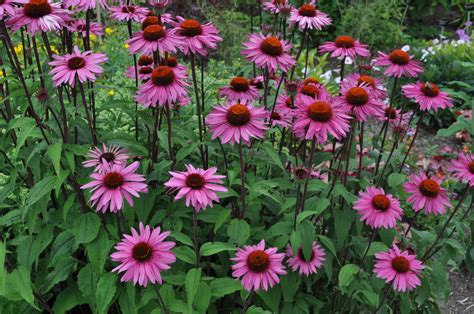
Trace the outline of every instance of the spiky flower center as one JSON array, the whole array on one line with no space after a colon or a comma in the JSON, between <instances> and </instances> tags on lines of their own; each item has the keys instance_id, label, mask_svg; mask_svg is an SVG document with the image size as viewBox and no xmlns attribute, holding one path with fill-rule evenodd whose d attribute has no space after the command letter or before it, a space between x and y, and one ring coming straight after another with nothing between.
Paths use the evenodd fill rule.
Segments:
<instances>
[{"instance_id":1,"label":"spiky flower center","mask_svg":"<svg viewBox=\"0 0 474 314\"><path fill-rule=\"evenodd\" d=\"M285 102L286 107L291 108L293 108L293 99L290 97L288 97Z\"/></svg>"},{"instance_id":2,"label":"spiky flower center","mask_svg":"<svg viewBox=\"0 0 474 314\"><path fill-rule=\"evenodd\" d=\"M121 9L122 13L134 13L135 11L135 7L133 6L123 6Z\"/></svg>"},{"instance_id":3,"label":"spiky flower center","mask_svg":"<svg viewBox=\"0 0 474 314\"><path fill-rule=\"evenodd\" d=\"M302 248L299 248L297 254L300 259L304 262L306 263L310 263L314 258L314 252L312 249L311 254L309 261L307 260L306 259L303 252Z\"/></svg>"},{"instance_id":4,"label":"spiky flower center","mask_svg":"<svg viewBox=\"0 0 474 314\"><path fill-rule=\"evenodd\" d=\"M105 186L110 189L115 189L123 185L124 181L124 180L123 176L119 173L115 172L108 172L104 177L103 181Z\"/></svg>"},{"instance_id":5,"label":"spiky flower center","mask_svg":"<svg viewBox=\"0 0 474 314\"><path fill-rule=\"evenodd\" d=\"M200 189L205 185L205 180L203 176L197 173L194 173L187 175L185 182L188 187L195 190Z\"/></svg>"},{"instance_id":6,"label":"spiky flower center","mask_svg":"<svg viewBox=\"0 0 474 314\"><path fill-rule=\"evenodd\" d=\"M249 81L244 77L236 77L231 80L230 85L234 91L243 92L245 92L249 90Z\"/></svg>"},{"instance_id":7,"label":"spiky flower center","mask_svg":"<svg viewBox=\"0 0 474 314\"><path fill-rule=\"evenodd\" d=\"M145 28L151 25L159 25L160 23L160 22L157 16L148 16L143 20L141 28L143 30L147 29Z\"/></svg>"},{"instance_id":8,"label":"spiky flower center","mask_svg":"<svg viewBox=\"0 0 474 314\"><path fill-rule=\"evenodd\" d=\"M135 245L132 250L132 255L135 260L139 262L145 262L149 260L152 257L153 253L153 249L151 245L149 243L145 242L140 242L136 244Z\"/></svg>"},{"instance_id":9,"label":"spiky flower center","mask_svg":"<svg viewBox=\"0 0 474 314\"><path fill-rule=\"evenodd\" d=\"M392 267L399 273L405 273L409 271L410 267L410 263L408 259L406 257L402 256L396 256L392 261Z\"/></svg>"},{"instance_id":10,"label":"spiky flower center","mask_svg":"<svg viewBox=\"0 0 474 314\"><path fill-rule=\"evenodd\" d=\"M389 60L393 63L399 65L406 65L409 63L410 59L409 54L406 52L402 50L398 49L394 50L389 54Z\"/></svg>"},{"instance_id":11,"label":"spiky flower center","mask_svg":"<svg viewBox=\"0 0 474 314\"><path fill-rule=\"evenodd\" d=\"M67 65L70 70L77 70L83 68L85 65L85 59L81 57L75 56L77 57L73 57L68 60Z\"/></svg>"},{"instance_id":12,"label":"spiky flower center","mask_svg":"<svg viewBox=\"0 0 474 314\"><path fill-rule=\"evenodd\" d=\"M100 161L102 162L104 160L109 163L115 160L115 154L111 152L106 152L102 154L99 158Z\"/></svg>"},{"instance_id":13,"label":"spiky flower center","mask_svg":"<svg viewBox=\"0 0 474 314\"><path fill-rule=\"evenodd\" d=\"M298 11L300 16L311 17L315 17L317 12L316 11L316 7L313 5L307 4L305 4L301 6Z\"/></svg>"},{"instance_id":14,"label":"spiky flower center","mask_svg":"<svg viewBox=\"0 0 474 314\"><path fill-rule=\"evenodd\" d=\"M419 186L419 189L422 195L433 198L437 196L439 196L438 195L440 191L440 187L438 183L434 180L430 179L426 179L421 182Z\"/></svg>"},{"instance_id":15,"label":"spiky flower center","mask_svg":"<svg viewBox=\"0 0 474 314\"><path fill-rule=\"evenodd\" d=\"M144 55L143 55L139 57L138 61L138 65L141 66L147 66L152 64L153 63L153 59L151 57Z\"/></svg>"},{"instance_id":16,"label":"spiky flower center","mask_svg":"<svg viewBox=\"0 0 474 314\"><path fill-rule=\"evenodd\" d=\"M306 179L309 175L309 171L307 169L300 167L301 168L296 168L294 171L295 176L299 179L301 180Z\"/></svg>"},{"instance_id":17,"label":"spiky flower center","mask_svg":"<svg viewBox=\"0 0 474 314\"><path fill-rule=\"evenodd\" d=\"M391 203L387 196L386 196L382 194L378 194L380 195L376 195L372 200L372 206L376 209L380 211L385 211L389 209L391 204Z\"/></svg>"},{"instance_id":18,"label":"spiky flower center","mask_svg":"<svg viewBox=\"0 0 474 314\"><path fill-rule=\"evenodd\" d=\"M263 39L261 43L260 48L265 54L275 57L277 56L281 56L283 53L283 46L279 39L275 37L268 37L264 39Z\"/></svg>"},{"instance_id":19,"label":"spiky flower center","mask_svg":"<svg viewBox=\"0 0 474 314\"><path fill-rule=\"evenodd\" d=\"M47 0L31 0L26 4L24 6L24 13L27 17L34 18L40 18L49 14L52 12L52 8L50 4L49 4Z\"/></svg>"},{"instance_id":20,"label":"spiky flower center","mask_svg":"<svg viewBox=\"0 0 474 314\"><path fill-rule=\"evenodd\" d=\"M387 107L385 110L385 116L389 119L395 119L397 115L396 109L392 107Z\"/></svg>"},{"instance_id":21,"label":"spiky flower center","mask_svg":"<svg viewBox=\"0 0 474 314\"><path fill-rule=\"evenodd\" d=\"M192 19L185 19L180 25L181 30L181 34L187 37L192 37L200 35L203 33L203 29L201 24L196 20Z\"/></svg>"},{"instance_id":22,"label":"spiky flower center","mask_svg":"<svg viewBox=\"0 0 474 314\"><path fill-rule=\"evenodd\" d=\"M315 98L319 93L319 88L315 85L313 84L303 85L301 92L303 95L310 96L310 97Z\"/></svg>"},{"instance_id":23,"label":"spiky flower center","mask_svg":"<svg viewBox=\"0 0 474 314\"><path fill-rule=\"evenodd\" d=\"M284 5L286 4L286 0L274 0L274 4L277 5Z\"/></svg>"},{"instance_id":24,"label":"spiky flower center","mask_svg":"<svg viewBox=\"0 0 474 314\"><path fill-rule=\"evenodd\" d=\"M148 41L156 41L166 36L166 33L164 27L160 25L156 24L155 25L151 25L146 27L143 32L143 38Z\"/></svg>"},{"instance_id":25,"label":"spiky flower center","mask_svg":"<svg viewBox=\"0 0 474 314\"><path fill-rule=\"evenodd\" d=\"M367 92L364 88L360 87L352 87L346 92L345 97L348 103L354 106L360 106L364 105L368 102L369 98L369 96Z\"/></svg>"},{"instance_id":26,"label":"spiky flower center","mask_svg":"<svg viewBox=\"0 0 474 314\"><path fill-rule=\"evenodd\" d=\"M468 166L469 172L470 170L470 173L474 174L474 161L470 161L472 162L469 162Z\"/></svg>"},{"instance_id":27,"label":"spiky flower center","mask_svg":"<svg viewBox=\"0 0 474 314\"><path fill-rule=\"evenodd\" d=\"M167 66L158 66L158 67L154 69L151 76L152 80L153 83L157 86L165 86L169 85L173 83L175 79L175 74L171 67Z\"/></svg>"},{"instance_id":28,"label":"spiky flower center","mask_svg":"<svg viewBox=\"0 0 474 314\"><path fill-rule=\"evenodd\" d=\"M166 64L170 67L174 68L175 67L178 65L178 61L176 57L172 56L169 56L166 60Z\"/></svg>"},{"instance_id":29,"label":"spiky flower center","mask_svg":"<svg viewBox=\"0 0 474 314\"><path fill-rule=\"evenodd\" d=\"M319 83L319 80L315 78L311 77L306 79L305 79L303 83L305 85L313 84L315 85Z\"/></svg>"},{"instance_id":30,"label":"spiky flower center","mask_svg":"<svg viewBox=\"0 0 474 314\"><path fill-rule=\"evenodd\" d=\"M151 74L153 72L153 68L149 66L144 66L146 67L142 67L139 69L139 73L144 75Z\"/></svg>"},{"instance_id":31,"label":"spiky flower center","mask_svg":"<svg viewBox=\"0 0 474 314\"><path fill-rule=\"evenodd\" d=\"M344 36L338 36L335 41L335 45L340 48L353 48L355 44L355 40L352 37L343 35Z\"/></svg>"},{"instance_id":32,"label":"spiky flower center","mask_svg":"<svg viewBox=\"0 0 474 314\"><path fill-rule=\"evenodd\" d=\"M367 86L374 88L376 87L376 82L374 78L370 76L366 75L361 75L358 79L358 85L362 85L363 84Z\"/></svg>"},{"instance_id":33,"label":"spiky flower center","mask_svg":"<svg viewBox=\"0 0 474 314\"><path fill-rule=\"evenodd\" d=\"M282 119L281 115L277 112L273 112L271 115L271 119L273 120L277 120L278 121Z\"/></svg>"},{"instance_id":34,"label":"spiky flower center","mask_svg":"<svg viewBox=\"0 0 474 314\"><path fill-rule=\"evenodd\" d=\"M327 102L321 101L317 101L313 103L308 107L307 112L308 116L313 120L317 122L327 122L332 119L333 113L331 107Z\"/></svg>"},{"instance_id":35,"label":"spiky flower center","mask_svg":"<svg viewBox=\"0 0 474 314\"><path fill-rule=\"evenodd\" d=\"M249 254L247 258L247 266L251 271L259 273L264 272L269 268L270 262L269 256L265 251L261 250L256 250Z\"/></svg>"},{"instance_id":36,"label":"spiky flower center","mask_svg":"<svg viewBox=\"0 0 474 314\"><path fill-rule=\"evenodd\" d=\"M432 83L426 82L427 83L423 83L420 90L425 96L433 98L438 96L440 92L440 90L438 86Z\"/></svg>"},{"instance_id":37,"label":"spiky flower center","mask_svg":"<svg viewBox=\"0 0 474 314\"><path fill-rule=\"evenodd\" d=\"M249 110L245 105L239 104L235 104L230 107L227 111L227 119L228 123L232 125L237 127L246 125L250 120L251 119L251 115Z\"/></svg>"}]
</instances>

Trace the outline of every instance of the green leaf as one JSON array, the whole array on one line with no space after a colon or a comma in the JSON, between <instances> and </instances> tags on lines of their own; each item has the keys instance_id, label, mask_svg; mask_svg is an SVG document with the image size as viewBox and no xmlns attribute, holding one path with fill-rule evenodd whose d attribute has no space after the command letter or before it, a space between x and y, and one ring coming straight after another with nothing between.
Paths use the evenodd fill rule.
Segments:
<instances>
[{"instance_id":1,"label":"green leaf","mask_svg":"<svg viewBox=\"0 0 474 314\"><path fill-rule=\"evenodd\" d=\"M230 209L222 209L219 213L219 214L215 222L214 228L213 230L214 234L217 233L217 232L226 220L230 217L231 211Z\"/></svg>"},{"instance_id":2,"label":"green leaf","mask_svg":"<svg viewBox=\"0 0 474 314\"><path fill-rule=\"evenodd\" d=\"M202 245L200 249L200 255L203 256L209 256L224 251L230 251L235 250L235 247L229 244L220 242L207 242Z\"/></svg>"},{"instance_id":3,"label":"green leaf","mask_svg":"<svg viewBox=\"0 0 474 314\"><path fill-rule=\"evenodd\" d=\"M306 220L301 223L297 225L296 230L301 240L301 245L304 257L307 259L305 260L311 260L311 256L313 251L312 248L313 243L315 239L315 228L313 224L307 220Z\"/></svg>"},{"instance_id":4,"label":"green leaf","mask_svg":"<svg viewBox=\"0 0 474 314\"><path fill-rule=\"evenodd\" d=\"M56 176L50 176L43 179L34 185L30 192L29 193L27 201L27 205L30 206L34 205L35 203L39 201L45 196L51 192L51 191L55 186L57 178Z\"/></svg>"},{"instance_id":5,"label":"green leaf","mask_svg":"<svg viewBox=\"0 0 474 314\"><path fill-rule=\"evenodd\" d=\"M58 176L60 175L60 164L62 148L62 144L59 142L60 143L55 143L49 146L48 149L48 155L52 162L55 171Z\"/></svg>"},{"instance_id":6,"label":"green leaf","mask_svg":"<svg viewBox=\"0 0 474 314\"><path fill-rule=\"evenodd\" d=\"M60 282L64 281L70 277L77 262L76 259L70 256L62 256L57 262L53 270L48 273L45 278L41 283L41 291L47 292L54 286Z\"/></svg>"},{"instance_id":7,"label":"green leaf","mask_svg":"<svg viewBox=\"0 0 474 314\"><path fill-rule=\"evenodd\" d=\"M354 264L347 264L342 267L340 271L338 276L339 284L340 287L347 287L353 280L356 275L359 271L359 266L358 266Z\"/></svg>"},{"instance_id":8,"label":"green leaf","mask_svg":"<svg viewBox=\"0 0 474 314\"><path fill-rule=\"evenodd\" d=\"M104 265L110 259L109 253L114 243L109 239L106 231L102 229L99 233L95 240L87 244L86 245L86 251L89 258L90 262L94 268L94 269L98 274L102 274L104 270Z\"/></svg>"},{"instance_id":9,"label":"green leaf","mask_svg":"<svg viewBox=\"0 0 474 314\"><path fill-rule=\"evenodd\" d=\"M388 249L388 248L384 243L380 242L372 242L372 243L368 251L367 256L373 256L377 253L380 252L389 250Z\"/></svg>"},{"instance_id":10,"label":"green leaf","mask_svg":"<svg viewBox=\"0 0 474 314\"><path fill-rule=\"evenodd\" d=\"M73 308L78 305L86 303L85 299L81 295L75 283L71 284L73 285L68 285L68 287L57 295L53 308L52 308L54 313L65 313Z\"/></svg>"},{"instance_id":11,"label":"green leaf","mask_svg":"<svg viewBox=\"0 0 474 314\"><path fill-rule=\"evenodd\" d=\"M233 219L229 225L228 229L227 230L227 234L233 242L237 243L238 245L242 245L246 242L250 235L250 227L246 221L242 219Z\"/></svg>"},{"instance_id":12,"label":"green leaf","mask_svg":"<svg viewBox=\"0 0 474 314\"><path fill-rule=\"evenodd\" d=\"M197 143L193 143L187 146L183 146L176 154L176 162L178 163L195 151L197 147Z\"/></svg>"},{"instance_id":13,"label":"green leaf","mask_svg":"<svg viewBox=\"0 0 474 314\"><path fill-rule=\"evenodd\" d=\"M32 288L32 284L30 278L30 273L26 267L20 265L12 272L10 278L13 286L20 296L34 308L39 310L37 306L34 303L34 297Z\"/></svg>"},{"instance_id":14,"label":"green leaf","mask_svg":"<svg viewBox=\"0 0 474 314\"><path fill-rule=\"evenodd\" d=\"M395 173L391 173L393 174L390 174L387 180L389 186L393 188L394 187L400 186L404 181L405 183L406 176L403 174Z\"/></svg>"},{"instance_id":15,"label":"green leaf","mask_svg":"<svg viewBox=\"0 0 474 314\"><path fill-rule=\"evenodd\" d=\"M201 269L199 268L194 268L190 270L189 270L186 276L185 282L185 286L187 302L189 312L191 312L194 299L200 283L201 277Z\"/></svg>"},{"instance_id":16,"label":"green leaf","mask_svg":"<svg viewBox=\"0 0 474 314\"><path fill-rule=\"evenodd\" d=\"M193 242L190 237L183 233L176 231L174 231L169 235L174 238L179 242L191 247L193 246Z\"/></svg>"},{"instance_id":17,"label":"green leaf","mask_svg":"<svg viewBox=\"0 0 474 314\"><path fill-rule=\"evenodd\" d=\"M210 283L211 295L218 298L232 293L241 290L242 288L240 281L234 279L228 278L218 278L216 279L215 279Z\"/></svg>"},{"instance_id":18,"label":"green leaf","mask_svg":"<svg viewBox=\"0 0 474 314\"><path fill-rule=\"evenodd\" d=\"M286 171L284 166L280 158L273 147L270 143L264 143L259 146L267 153L267 154L273 161L275 165L276 165L281 168L284 172Z\"/></svg>"},{"instance_id":19,"label":"green leaf","mask_svg":"<svg viewBox=\"0 0 474 314\"><path fill-rule=\"evenodd\" d=\"M6 271L5 266L6 246L5 242L1 241L0 242L0 295L4 295L5 289L5 285Z\"/></svg>"},{"instance_id":20,"label":"green leaf","mask_svg":"<svg viewBox=\"0 0 474 314\"><path fill-rule=\"evenodd\" d=\"M97 274L93 270L92 264L88 264L80 270L78 274L78 287L83 297L88 300L90 305L93 306L95 305L95 294L97 283L99 279Z\"/></svg>"},{"instance_id":21,"label":"green leaf","mask_svg":"<svg viewBox=\"0 0 474 314\"><path fill-rule=\"evenodd\" d=\"M307 210L298 214L297 221L297 223L301 223L304 219L313 215L319 215L328 207L330 203L328 199L324 198L320 198L322 199L317 199L317 202L313 209Z\"/></svg>"},{"instance_id":22,"label":"green leaf","mask_svg":"<svg viewBox=\"0 0 474 314\"><path fill-rule=\"evenodd\" d=\"M52 224L42 229L38 235L34 236L26 237L24 241L18 246L17 253L19 263L30 269L34 262L37 261L40 255L49 245L53 239L54 235L53 228Z\"/></svg>"},{"instance_id":23,"label":"green leaf","mask_svg":"<svg viewBox=\"0 0 474 314\"><path fill-rule=\"evenodd\" d=\"M87 213L79 216L79 218L74 222L73 229L73 233L78 244L83 243L88 243L92 241L97 237L99 230L101 224L100 219L96 214L91 213Z\"/></svg>"},{"instance_id":24,"label":"green leaf","mask_svg":"<svg viewBox=\"0 0 474 314\"><path fill-rule=\"evenodd\" d=\"M190 264L194 265L196 260L196 256L194 251L189 247L185 246L174 247L173 251L178 259L187 263Z\"/></svg>"},{"instance_id":25,"label":"green leaf","mask_svg":"<svg viewBox=\"0 0 474 314\"><path fill-rule=\"evenodd\" d=\"M197 309L199 313L206 313L208 307L209 307L211 295L211 290L207 284L203 282L200 282L198 288L197 292L195 296L195 300L194 302Z\"/></svg>"},{"instance_id":26,"label":"green leaf","mask_svg":"<svg viewBox=\"0 0 474 314\"><path fill-rule=\"evenodd\" d=\"M107 313L109 306L115 295L116 289L116 275L110 272L106 272L100 279L97 285L96 295L97 313Z\"/></svg>"}]
</instances>

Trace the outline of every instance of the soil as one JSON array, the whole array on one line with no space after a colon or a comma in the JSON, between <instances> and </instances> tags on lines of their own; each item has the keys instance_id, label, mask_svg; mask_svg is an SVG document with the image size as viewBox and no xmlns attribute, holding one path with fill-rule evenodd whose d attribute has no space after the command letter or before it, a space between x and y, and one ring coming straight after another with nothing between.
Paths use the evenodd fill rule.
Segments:
<instances>
[{"instance_id":1,"label":"soil","mask_svg":"<svg viewBox=\"0 0 474 314\"><path fill-rule=\"evenodd\" d=\"M449 280L451 288L451 292L448 303L440 305L442 313L456 314L461 313L474 313L474 275L466 270L457 271L451 272L449 276Z\"/></svg>"}]
</instances>

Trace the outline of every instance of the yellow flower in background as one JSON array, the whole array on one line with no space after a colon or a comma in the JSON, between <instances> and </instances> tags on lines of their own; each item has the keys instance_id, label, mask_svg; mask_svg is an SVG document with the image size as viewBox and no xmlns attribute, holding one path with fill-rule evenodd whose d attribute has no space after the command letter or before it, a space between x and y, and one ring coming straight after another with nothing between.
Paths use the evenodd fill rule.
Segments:
<instances>
[{"instance_id":1,"label":"yellow flower in background","mask_svg":"<svg viewBox=\"0 0 474 314\"><path fill-rule=\"evenodd\" d=\"M124 48L128 49L129 47L129 46L126 42L124 45Z\"/></svg>"},{"instance_id":2,"label":"yellow flower in background","mask_svg":"<svg viewBox=\"0 0 474 314\"><path fill-rule=\"evenodd\" d=\"M96 41L97 40L97 36L93 34L90 34L90 38L92 41Z\"/></svg>"},{"instance_id":3,"label":"yellow flower in background","mask_svg":"<svg viewBox=\"0 0 474 314\"><path fill-rule=\"evenodd\" d=\"M14 49L16 53L17 54L21 54L23 51L23 46L20 44L19 44L15 47L14 48Z\"/></svg>"},{"instance_id":4,"label":"yellow flower in background","mask_svg":"<svg viewBox=\"0 0 474 314\"><path fill-rule=\"evenodd\" d=\"M50 47L52 52L55 54L59 54L59 52L55 46L53 45Z\"/></svg>"},{"instance_id":5,"label":"yellow flower in background","mask_svg":"<svg viewBox=\"0 0 474 314\"><path fill-rule=\"evenodd\" d=\"M110 90L108 93L109 96L114 96L115 95L115 91L114 90Z\"/></svg>"},{"instance_id":6,"label":"yellow flower in background","mask_svg":"<svg viewBox=\"0 0 474 314\"><path fill-rule=\"evenodd\" d=\"M3 71L0 71L0 78L4 77L3 76Z\"/></svg>"},{"instance_id":7,"label":"yellow flower in background","mask_svg":"<svg viewBox=\"0 0 474 314\"><path fill-rule=\"evenodd\" d=\"M111 28L109 27L108 27L105 29L106 34L109 35L115 31Z\"/></svg>"}]
</instances>

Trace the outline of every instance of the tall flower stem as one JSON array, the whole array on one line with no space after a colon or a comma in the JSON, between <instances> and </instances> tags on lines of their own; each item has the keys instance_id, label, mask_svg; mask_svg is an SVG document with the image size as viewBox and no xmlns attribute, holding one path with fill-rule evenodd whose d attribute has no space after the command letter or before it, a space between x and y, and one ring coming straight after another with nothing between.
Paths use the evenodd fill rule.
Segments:
<instances>
[{"instance_id":1,"label":"tall flower stem","mask_svg":"<svg viewBox=\"0 0 474 314\"><path fill-rule=\"evenodd\" d=\"M359 264L359 268L363 267L363 264L373 242L377 234L377 230L375 229L373 229L372 232L368 245L365 251L360 263Z\"/></svg>"},{"instance_id":2,"label":"tall flower stem","mask_svg":"<svg viewBox=\"0 0 474 314\"><path fill-rule=\"evenodd\" d=\"M88 126L91 134L93 145L96 146L97 144L97 140L95 132L93 126L93 121L92 121L88 107L83 83L78 80L77 81L79 85L79 88L86 116Z\"/></svg>"},{"instance_id":3,"label":"tall flower stem","mask_svg":"<svg viewBox=\"0 0 474 314\"><path fill-rule=\"evenodd\" d=\"M162 309L165 314L169 314L169 310L168 310L162 297L160 293L159 289L157 285L153 285L154 288L158 298L160 305Z\"/></svg>"},{"instance_id":4,"label":"tall flower stem","mask_svg":"<svg viewBox=\"0 0 474 314\"><path fill-rule=\"evenodd\" d=\"M310 45L309 34L307 34L306 42L306 46L305 63L304 74L303 78L306 79L307 75L308 66L309 52Z\"/></svg>"},{"instance_id":5,"label":"tall flower stem","mask_svg":"<svg viewBox=\"0 0 474 314\"><path fill-rule=\"evenodd\" d=\"M172 144L172 125L170 112L170 108L168 103L167 102L164 109L167 121L168 135L167 133L168 144L169 154L169 158L172 162L171 168L173 171L176 163L176 161L174 160L174 156Z\"/></svg>"},{"instance_id":6,"label":"tall flower stem","mask_svg":"<svg viewBox=\"0 0 474 314\"><path fill-rule=\"evenodd\" d=\"M404 166L410 153L418 134L422 123L423 123L423 120L425 112L423 111L421 115L420 116L415 132L415 133L407 151L402 162L400 166L399 172L402 172Z\"/></svg>"},{"instance_id":7,"label":"tall flower stem","mask_svg":"<svg viewBox=\"0 0 474 314\"><path fill-rule=\"evenodd\" d=\"M404 234L404 237L406 237L411 229L413 225L416 220L417 217L421 211L422 210L420 210L415 213L415 214L412 218L409 225Z\"/></svg>"},{"instance_id":8,"label":"tall flower stem","mask_svg":"<svg viewBox=\"0 0 474 314\"><path fill-rule=\"evenodd\" d=\"M342 61L341 59L340 72L340 81L342 82L344 78L345 64L346 57L343 57Z\"/></svg>"},{"instance_id":9,"label":"tall flower stem","mask_svg":"<svg viewBox=\"0 0 474 314\"><path fill-rule=\"evenodd\" d=\"M300 47L297 53L295 58L296 62L295 66L292 68L290 76L290 80L292 80L294 75L295 70L298 64L298 60L304 48L307 35L307 33L308 31L306 27L302 34L302 39Z\"/></svg>"},{"instance_id":10,"label":"tall flower stem","mask_svg":"<svg viewBox=\"0 0 474 314\"><path fill-rule=\"evenodd\" d=\"M311 172L313 164L314 157L316 149L316 139L317 138L313 137L312 142L311 149L308 161L307 168L308 166L308 172L305 181L303 192L303 194L300 207L301 208L301 212L303 212L305 208L306 198L307 198L308 186L309 180L311 176Z\"/></svg>"},{"instance_id":11,"label":"tall flower stem","mask_svg":"<svg viewBox=\"0 0 474 314\"><path fill-rule=\"evenodd\" d=\"M375 175L377 175L378 170L383 154L386 138L388 131L388 126L389 120L387 117L387 119L384 123L382 128L383 132L382 140L380 150L379 156L377 160L376 166ZM388 112L391 112L393 105L395 94L397 88L398 82L398 77L395 77L394 80L390 100Z\"/></svg>"},{"instance_id":12,"label":"tall flower stem","mask_svg":"<svg viewBox=\"0 0 474 314\"><path fill-rule=\"evenodd\" d=\"M360 126L359 143L359 159L358 176L357 176L360 181L361 175L363 164L363 151L364 127L364 122L360 122Z\"/></svg>"},{"instance_id":13,"label":"tall flower stem","mask_svg":"<svg viewBox=\"0 0 474 314\"><path fill-rule=\"evenodd\" d=\"M246 311L250 304L252 300L254 294L254 290L251 290L251 291L248 296L244 303L240 312L242 314L246 313Z\"/></svg>"},{"instance_id":14,"label":"tall flower stem","mask_svg":"<svg viewBox=\"0 0 474 314\"><path fill-rule=\"evenodd\" d=\"M241 182L241 194L240 196L242 204L242 209L240 214L240 218L243 218L245 213L246 207L246 199L245 176L245 169L243 155L242 142L240 141L238 146L239 148L239 155Z\"/></svg>"},{"instance_id":15,"label":"tall flower stem","mask_svg":"<svg viewBox=\"0 0 474 314\"><path fill-rule=\"evenodd\" d=\"M196 262L195 264L196 268L199 268L200 253L198 233L198 227L197 212L194 208L193 211L193 230L194 246L196 258Z\"/></svg>"},{"instance_id":16,"label":"tall flower stem","mask_svg":"<svg viewBox=\"0 0 474 314\"><path fill-rule=\"evenodd\" d=\"M136 101L135 104L135 138L137 142L138 140L139 133L138 130L138 115L137 113L138 109L138 105ZM135 77L135 87L138 87L138 78L137 59L135 53L133 56L134 63ZM129 38L131 38L133 33L132 30L132 21L130 20L127 21L127 26L128 30Z\"/></svg>"},{"instance_id":17,"label":"tall flower stem","mask_svg":"<svg viewBox=\"0 0 474 314\"><path fill-rule=\"evenodd\" d=\"M451 221L459 209L460 209L463 202L469 190L469 184L467 184L456 206L453 210L451 214L443 226L437 237L433 243L426 251L422 258L422 262L424 263L427 259L430 253L436 246L440 240L442 236L446 230Z\"/></svg>"},{"instance_id":18,"label":"tall flower stem","mask_svg":"<svg viewBox=\"0 0 474 314\"><path fill-rule=\"evenodd\" d=\"M199 92L196 73L195 54L191 53L191 65L193 84L195 94L196 104L197 113L198 117L199 137L200 142L199 149L200 151L203 168L207 169L206 161L203 144L203 130L202 115L200 101Z\"/></svg>"}]
</instances>

